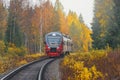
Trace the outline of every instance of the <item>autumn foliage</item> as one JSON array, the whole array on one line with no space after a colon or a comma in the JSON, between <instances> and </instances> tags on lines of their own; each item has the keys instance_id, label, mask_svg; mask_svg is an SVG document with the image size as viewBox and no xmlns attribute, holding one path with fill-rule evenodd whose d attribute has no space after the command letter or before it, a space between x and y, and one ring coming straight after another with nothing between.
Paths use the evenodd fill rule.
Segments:
<instances>
[{"instance_id":1,"label":"autumn foliage","mask_svg":"<svg viewBox=\"0 0 120 80\"><path fill-rule=\"evenodd\" d=\"M71 53L71 55L65 57L65 58L61 64L62 66L61 68L63 72L62 73L63 79L61 80L110 80L117 79L119 80L120 78L120 76L119 72L120 73L119 67L120 69L120 57L119 59L120 55L120 49L118 49L111 51L110 47L109 49L105 50L93 50L89 52L73 53Z\"/></svg>"},{"instance_id":2,"label":"autumn foliage","mask_svg":"<svg viewBox=\"0 0 120 80\"><path fill-rule=\"evenodd\" d=\"M5 56L1 56L3 57L0 56L0 75L1 74L13 69L28 63L35 60L40 58L43 54L42 55L40 54L28 54L22 57L18 56L7 56L9 55Z\"/></svg>"},{"instance_id":3,"label":"autumn foliage","mask_svg":"<svg viewBox=\"0 0 120 80\"><path fill-rule=\"evenodd\" d=\"M104 75L101 73L103 72L101 72L97 69L95 65L92 65L89 67L85 65L85 62L90 63L88 61L92 59L92 54L91 57L89 53L76 53L78 54L74 53L66 57L65 58L61 64L62 64L62 68L61 66L62 72L62 80L100 80L98 79L103 80L104 79Z\"/></svg>"},{"instance_id":4,"label":"autumn foliage","mask_svg":"<svg viewBox=\"0 0 120 80\"><path fill-rule=\"evenodd\" d=\"M18 47L19 47L23 46L27 48L30 53L36 53L40 51L40 49L44 50L43 42L45 34L49 32L55 31L70 35L73 40L74 45L73 46L74 51L80 50L84 51L88 51L91 47L92 40L90 35L91 35L92 32L85 24L83 20L82 15L78 16L75 12L71 11L70 10L68 14L65 14L64 9L64 8L59 0L56 0L54 7L53 5L49 0L45 1L40 1L40 4L38 5L32 6L29 2L29 0L10 0L10 2L9 7L4 6L4 1L2 1L0 0L0 16L2 16L0 19L0 40L4 41L6 45L7 44L11 43L13 44ZM41 43L42 47L42 49L40 46Z\"/></svg>"},{"instance_id":5,"label":"autumn foliage","mask_svg":"<svg viewBox=\"0 0 120 80\"><path fill-rule=\"evenodd\" d=\"M64 13L64 8L59 0L56 0L54 7L53 5L49 0L45 1L41 0L39 4L34 6L29 2L31 0L10 0L9 6L8 6L4 4L4 0L0 0L0 73L6 72L8 70L13 68L14 67L21 66L19 65L25 64L34 59L39 58L40 55L30 55L27 53L37 53L41 50L44 51L44 45L43 43L45 34L49 32L55 31L70 35L73 41L73 50L76 51L80 50L83 51L87 51L91 48L91 44L92 40L90 36L90 35L92 32L85 24L81 15L80 19L79 17L75 12L69 11L68 15Z\"/></svg>"},{"instance_id":6,"label":"autumn foliage","mask_svg":"<svg viewBox=\"0 0 120 80\"><path fill-rule=\"evenodd\" d=\"M30 55L27 53L38 53L41 49L44 53L44 45L43 43L45 34L49 32L55 31L70 35L71 39L72 37L73 44L72 48L74 53L66 57L65 58L61 64L62 66L61 68L63 72L63 80L104 80L119 79L120 73L120 64L119 66L120 61L119 56L120 58L120 51L119 49L111 51L111 49L103 50L92 50L92 48L99 49L105 49L107 45L108 46L112 47L114 49L119 48L120 44L120 7L119 0L95 0L95 4L94 15L92 26L92 30L88 28L88 27L84 22L84 20L81 14L77 16L76 12L70 11L66 14L65 15L64 8L59 0L56 0L55 5L52 4L50 0L38 0L40 1L39 5L31 5L30 0L10 0L10 2L9 6L5 5L5 0L0 0L0 73L6 72L8 70L21 65L28 63L31 60L35 60L33 59L39 58L40 55L36 54ZM90 52L88 51L91 50Z\"/></svg>"},{"instance_id":7,"label":"autumn foliage","mask_svg":"<svg viewBox=\"0 0 120 80\"><path fill-rule=\"evenodd\" d=\"M28 53L27 49L23 47L19 48L17 47L13 44L9 44L9 46L7 46L7 49L3 41L0 41L0 51L1 49L0 56L0 74L3 73L4 73L9 70L12 69L13 69L27 63L40 58L43 54L36 54L38 53L34 54L28 54Z\"/></svg>"},{"instance_id":8,"label":"autumn foliage","mask_svg":"<svg viewBox=\"0 0 120 80\"><path fill-rule=\"evenodd\" d=\"M103 49L108 45L113 48L115 48L119 47L120 43L120 15L119 17L120 13L120 7L119 0L95 0L95 2L94 7L95 5L94 12L94 16L92 24L92 29L93 33L92 34L93 44L93 48L102 49Z\"/></svg>"}]
</instances>

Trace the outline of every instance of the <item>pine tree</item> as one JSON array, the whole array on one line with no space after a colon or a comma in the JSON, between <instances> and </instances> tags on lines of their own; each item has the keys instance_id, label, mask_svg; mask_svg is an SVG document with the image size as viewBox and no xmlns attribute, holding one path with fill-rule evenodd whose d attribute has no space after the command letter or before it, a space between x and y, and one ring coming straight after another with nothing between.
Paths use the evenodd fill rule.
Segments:
<instances>
[{"instance_id":1,"label":"pine tree","mask_svg":"<svg viewBox=\"0 0 120 80\"><path fill-rule=\"evenodd\" d=\"M7 10L3 4L2 0L0 0L0 40L4 40L5 34L7 23L7 14L8 16Z\"/></svg>"},{"instance_id":2,"label":"pine tree","mask_svg":"<svg viewBox=\"0 0 120 80\"><path fill-rule=\"evenodd\" d=\"M8 25L6 33L6 40L4 40L8 43L12 43L16 45L18 47L22 46L22 35L19 24L19 20L20 16L19 16L21 4L22 4L21 0L11 0L10 3L9 12L8 21Z\"/></svg>"},{"instance_id":3,"label":"pine tree","mask_svg":"<svg viewBox=\"0 0 120 80\"><path fill-rule=\"evenodd\" d=\"M107 30L108 32L106 36L107 42L108 43L110 47L115 48L119 46L120 46L120 5L119 0L113 0L115 5L114 6L113 10L114 14L113 12L114 16L112 17L111 18L112 22L111 20L112 26L109 26Z\"/></svg>"},{"instance_id":4,"label":"pine tree","mask_svg":"<svg viewBox=\"0 0 120 80\"><path fill-rule=\"evenodd\" d=\"M114 5L112 0L97 0L95 1L95 5L94 16L92 25L93 35L92 33L93 43L93 48L96 48L101 49L106 47L107 45L107 40L106 35L108 32L108 30L106 30L110 27L114 27L111 25L113 25L113 21L111 21L112 17L114 16L113 13L113 5Z\"/></svg>"},{"instance_id":5,"label":"pine tree","mask_svg":"<svg viewBox=\"0 0 120 80\"><path fill-rule=\"evenodd\" d=\"M79 19L82 24L83 22L84 24L84 21L81 13L79 16Z\"/></svg>"}]
</instances>

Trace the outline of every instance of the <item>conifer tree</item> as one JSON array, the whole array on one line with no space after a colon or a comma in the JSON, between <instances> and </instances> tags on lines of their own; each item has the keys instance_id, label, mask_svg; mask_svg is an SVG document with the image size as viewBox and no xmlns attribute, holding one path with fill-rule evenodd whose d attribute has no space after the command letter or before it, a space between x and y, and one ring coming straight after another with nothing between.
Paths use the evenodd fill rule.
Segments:
<instances>
[{"instance_id":1,"label":"conifer tree","mask_svg":"<svg viewBox=\"0 0 120 80\"><path fill-rule=\"evenodd\" d=\"M3 2L4 1L0 0L0 40L4 40L5 34L7 23L7 14L8 16L7 10L3 4Z\"/></svg>"},{"instance_id":2,"label":"conifer tree","mask_svg":"<svg viewBox=\"0 0 120 80\"><path fill-rule=\"evenodd\" d=\"M20 22L19 18L20 20L20 16L19 16L22 3L22 1L20 0L11 0L10 3L9 11L8 20L8 25L6 33L6 37L5 41L8 43L12 43L16 45L18 47L22 46L22 34L20 29L19 20Z\"/></svg>"}]
</instances>

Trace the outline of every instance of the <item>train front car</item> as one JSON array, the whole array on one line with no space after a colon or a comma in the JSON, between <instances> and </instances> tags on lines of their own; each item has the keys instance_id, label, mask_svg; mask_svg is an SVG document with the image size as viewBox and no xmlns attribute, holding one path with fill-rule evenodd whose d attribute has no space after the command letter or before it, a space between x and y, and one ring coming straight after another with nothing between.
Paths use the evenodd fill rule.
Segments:
<instances>
[{"instance_id":1,"label":"train front car","mask_svg":"<svg viewBox=\"0 0 120 80\"><path fill-rule=\"evenodd\" d=\"M45 50L46 54L50 57L60 56L63 52L62 53L63 49L63 41L62 34L58 32L52 32L47 34L46 33L45 40Z\"/></svg>"}]
</instances>

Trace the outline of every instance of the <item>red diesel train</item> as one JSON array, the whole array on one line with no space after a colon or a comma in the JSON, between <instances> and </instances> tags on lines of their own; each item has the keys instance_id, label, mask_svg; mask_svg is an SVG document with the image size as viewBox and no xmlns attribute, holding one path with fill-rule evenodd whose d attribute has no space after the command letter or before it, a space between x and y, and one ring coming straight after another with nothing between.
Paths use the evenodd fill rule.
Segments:
<instances>
[{"instance_id":1,"label":"red diesel train","mask_svg":"<svg viewBox=\"0 0 120 80\"><path fill-rule=\"evenodd\" d=\"M51 32L45 35L45 50L46 54L50 57L54 57L59 56L62 54L64 54L68 53L72 51L72 42L71 38L67 35L65 35L59 32Z\"/></svg>"}]
</instances>

